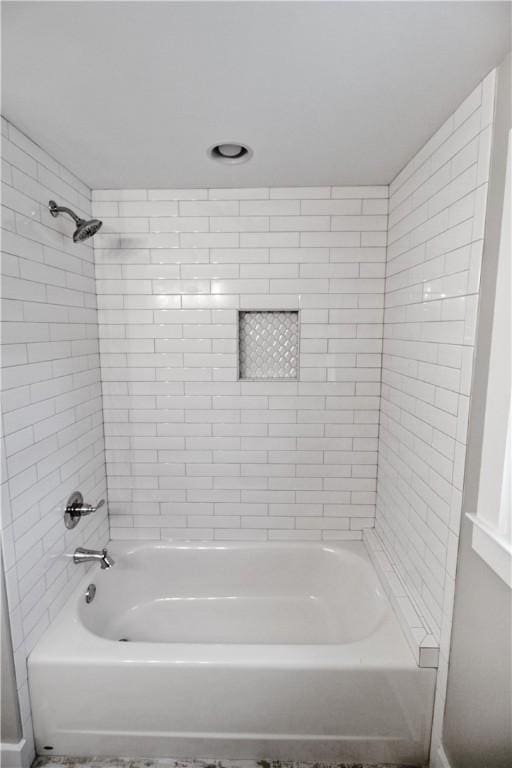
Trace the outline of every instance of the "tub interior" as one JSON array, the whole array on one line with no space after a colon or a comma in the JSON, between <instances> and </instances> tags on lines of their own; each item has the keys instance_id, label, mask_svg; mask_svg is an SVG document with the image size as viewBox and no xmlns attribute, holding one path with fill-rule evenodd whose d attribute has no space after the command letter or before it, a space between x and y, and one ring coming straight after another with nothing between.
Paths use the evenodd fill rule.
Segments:
<instances>
[{"instance_id":1,"label":"tub interior","mask_svg":"<svg viewBox=\"0 0 512 768\"><path fill-rule=\"evenodd\" d=\"M354 545L342 554L333 547L308 545L284 546L176 546L161 544L135 547L127 552L112 552L116 560L115 568L95 575L96 597L90 605L80 598L80 618L89 631L109 640L127 642L253 644L338 644L354 642L374 632L385 615L387 605L376 575L360 547Z\"/></svg>"}]
</instances>

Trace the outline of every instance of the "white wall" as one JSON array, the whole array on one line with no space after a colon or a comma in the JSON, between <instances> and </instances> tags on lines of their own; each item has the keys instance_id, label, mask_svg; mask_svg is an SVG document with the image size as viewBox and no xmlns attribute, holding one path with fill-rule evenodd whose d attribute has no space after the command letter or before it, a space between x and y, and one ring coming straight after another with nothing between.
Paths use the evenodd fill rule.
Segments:
<instances>
[{"instance_id":1,"label":"white wall","mask_svg":"<svg viewBox=\"0 0 512 768\"><path fill-rule=\"evenodd\" d=\"M62 510L70 493L80 488L88 501L94 502L106 493L93 255L91 241L79 245L72 242L73 222L66 217L52 218L46 208L50 197L86 216L90 216L90 192L83 184L13 126L2 121L2 171L2 391L3 430L2 445L2 539L15 666L24 736L31 739L31 724L25 658L84 573L66 557L79 545L101 546L108 540L107 508L81 522L73 531L65 530Z\"/></svg>"},{"instance_id":2,"label":"white wall","mask_svg":"<svg viewBox=\"0 0 512 768\"><path fill-rule=\"evenodd\" d=\"M418 611L441 646L434 724L434 744L438 742L443 714L466 449L466 441L490 157L495 77L491 72L390 185L382 383L382 399L376 529Z\"/></svg>"},{"instance_id":3,"label":"white wall","mask_svg":"<svg viewBox=\"0 0 512 768\"><path fill-rule=\"evenodd\" d=\"M512 630L512 597L510 588L472 548L473 524L463 515L458 559L453 626L443 737L443 746L453 768L479 768L484 764L490 768L509 768L512 758L512 660L510 649ZM486 222L486 233L483 259L475 369L470 413L463 507L463 513L476 515L485 416L492 335L502 228L507 215L505 197L507 154L510 130L512 126L511 99L512 54L497 70L496 110Z\"/></svg>"},{"instance_id":4,"label":"white wall","mask_svg":"<svg viewBox=\"0 0 512 768\"><path fill-rule=\"evenodd\" d=\"M113 538L292 539L318 540L360 538L362 528L373 525L375 496L385 251L388 187L314 188L300 189L120 190L93 192L93 213L105 221L95 243L111 528ZM296 382L239 382L237 362L237 309L300 309L300 380Z\"/></svg>"},{"instance_id":5,"label":"white wall","mask_svg":"<svg viewBox=\"0 0 512 768\"><path fill-rule=\"evenodd\" d=\"M0 666L0 682L1 686L0 699L0 743L17 743L21 738L21 725L15 676L7 601L5 590L5 584L3 562L0 556L0 645L1 649Z\"/></svg>"}]
</instances>

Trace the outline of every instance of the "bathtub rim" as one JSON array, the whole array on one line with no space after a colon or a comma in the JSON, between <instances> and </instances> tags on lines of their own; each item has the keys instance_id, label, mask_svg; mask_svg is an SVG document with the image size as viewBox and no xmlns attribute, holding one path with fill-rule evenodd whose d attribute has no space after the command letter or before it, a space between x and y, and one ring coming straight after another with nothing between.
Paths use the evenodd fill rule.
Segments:
<instances>
[{"instance_id":1,"label":"bathtub rim","mask_svg":"<svg viewBox=\"0 0 512 768\"><path fill-rule=\"evenodd\" d=\"M289 644L256 643L181 643L150 641L136 641L127 643L101 636L88 629L81 619L80 608L87 587L98 575L93 565L88 569L76 588L63 605L29 656L28 663L54 662L57 656L62 664L87 663L93 657L100 666L114 663L129 664L195 665L304 668L317 668L413 669L419 666L408 643L378 574L363 542L232 542L149 540L135 542L115 540L107 544L114 556L156 547L167 549L256 549L333 550L343 556L343 550L362 559L370 568L380 588L385 608L385 614L377 630L366 637L345 643Z\"/></svg>"}]
</instances>

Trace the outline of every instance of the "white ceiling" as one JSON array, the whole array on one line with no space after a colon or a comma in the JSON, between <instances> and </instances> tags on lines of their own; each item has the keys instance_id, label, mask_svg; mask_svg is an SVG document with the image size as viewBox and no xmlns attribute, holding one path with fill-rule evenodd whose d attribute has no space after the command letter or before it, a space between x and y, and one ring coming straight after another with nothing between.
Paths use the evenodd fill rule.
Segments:
<instances>
[{"instance_id":1,"label":"white ceiling","mask_svg":"<svg viewBox=\"0 0 512 768\"><path fill-rule=\"evenodd\" d=\"M2 113L93 188L371 184L388 183L412 155L510 48L510 3L504 2L314 2L2 2L3 92ZM216 142L243 141L255 150L247 164L225 167L207 157L207 149Z\"/></svg>"}]
</instances>

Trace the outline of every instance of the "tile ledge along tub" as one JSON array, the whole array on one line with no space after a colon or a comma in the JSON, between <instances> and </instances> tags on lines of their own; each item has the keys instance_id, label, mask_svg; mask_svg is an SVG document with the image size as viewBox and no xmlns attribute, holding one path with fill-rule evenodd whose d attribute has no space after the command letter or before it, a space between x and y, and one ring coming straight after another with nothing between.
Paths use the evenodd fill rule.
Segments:
<instances>
[{"instance_id":1,"label":"tile ledge along tub","mask_svg":"<svg viewBox=\"0 0 512 768\"><path fill-rule=\"evenodd\" d=\"M36 646L29 659L29 679L38 754L86 756L249 758L410 763L421 765L427 758L436 670L418 668L361 541L331 545L311 543L159 543L114 542L108 547L116 563L110 570L90 569L79 587ZM97 589L94 600L86 605L85 590L92 581Z\"/></svg>"}]
</instances>

